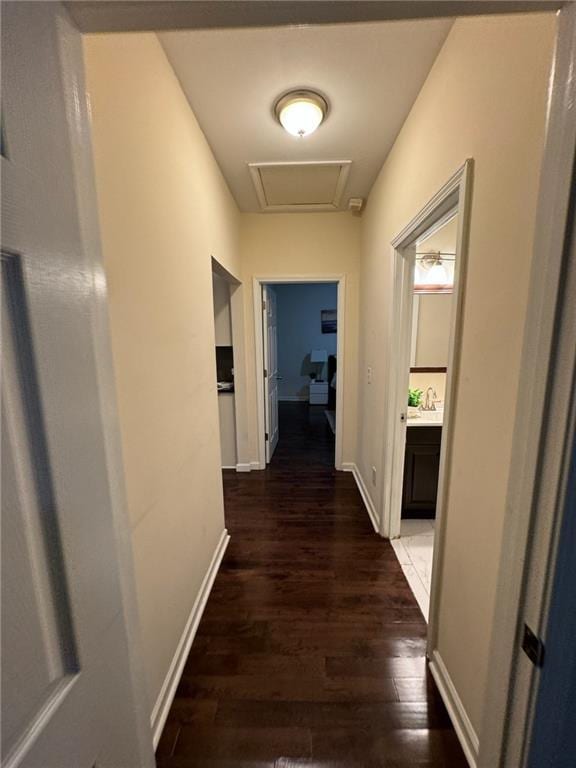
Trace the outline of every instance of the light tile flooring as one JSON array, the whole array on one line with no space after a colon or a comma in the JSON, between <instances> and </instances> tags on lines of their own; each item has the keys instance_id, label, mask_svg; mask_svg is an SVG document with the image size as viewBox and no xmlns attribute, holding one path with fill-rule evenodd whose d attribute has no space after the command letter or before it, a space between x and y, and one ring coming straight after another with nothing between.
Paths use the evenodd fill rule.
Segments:
<instances>
[{"instance_id":1,"label":"light tile flooring","mask_svg":"<svg viewBox=\"0 0 576 768\"><path fill-rule=\"evenodd\" d=\"M434 520L412 520L408 519L401 522L401 537L391 542L406 578L427 622L428 620L430 596L434 538Z\"/></svg>"}]
</instances>

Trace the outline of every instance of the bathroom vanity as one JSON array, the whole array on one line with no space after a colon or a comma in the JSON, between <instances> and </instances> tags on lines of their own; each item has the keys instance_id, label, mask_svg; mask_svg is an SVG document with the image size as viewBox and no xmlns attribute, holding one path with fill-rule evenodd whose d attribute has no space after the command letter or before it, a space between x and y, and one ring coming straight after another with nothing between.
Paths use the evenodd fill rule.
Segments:
<instances>
[{"instance_id":1,"label":"bathroom vanity","mask_svg":"<svg viewBox=\"0 0 576 768\"><path fill-rule=\"evenodd\" d=\"M442 432L442 424L439 415L435 413L408 421L404 470L402 512L402 518L434 518L436 511L436 500L438 488L439 467Z\"/></svg>"}]
</instances>

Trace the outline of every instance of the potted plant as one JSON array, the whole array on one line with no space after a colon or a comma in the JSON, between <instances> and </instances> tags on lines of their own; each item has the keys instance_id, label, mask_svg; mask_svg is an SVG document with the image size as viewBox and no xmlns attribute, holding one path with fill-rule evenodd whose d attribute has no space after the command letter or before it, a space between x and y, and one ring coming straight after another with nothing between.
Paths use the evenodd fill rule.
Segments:
<instances>
[{"instance_id":1,"label":"potted plant","mask_svg":"<svg viewBox=\"0 0 576 768\"><path fill-rule=\"evenodd\" d=\"M419 415L419 408L422 402L423 390L415 388L409 388L408 399L408 417L414 417Z\"/></svg>"}]
</instances>

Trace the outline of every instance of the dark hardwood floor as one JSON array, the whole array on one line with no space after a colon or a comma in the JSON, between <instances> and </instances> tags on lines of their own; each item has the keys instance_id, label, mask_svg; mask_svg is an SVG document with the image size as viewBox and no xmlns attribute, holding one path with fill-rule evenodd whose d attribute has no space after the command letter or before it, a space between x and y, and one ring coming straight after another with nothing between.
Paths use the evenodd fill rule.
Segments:
<instances>
[{"instance_id":1,"label":"dark hardwood floor","mask_svg":"<svg viewBox=\"0 0 576 768\"><path fill-rule=\"evenodd\" d=\"M281 438L272 463L265 472L224 473L226 520L232 538L198 631L157 752L159 768L464 768L467 764L447 714L425 665L426 625L389 544L375 535L351 474L334 471L334 439L321 407L282 403L280 415Z\"/></svg>"}]
</instances>

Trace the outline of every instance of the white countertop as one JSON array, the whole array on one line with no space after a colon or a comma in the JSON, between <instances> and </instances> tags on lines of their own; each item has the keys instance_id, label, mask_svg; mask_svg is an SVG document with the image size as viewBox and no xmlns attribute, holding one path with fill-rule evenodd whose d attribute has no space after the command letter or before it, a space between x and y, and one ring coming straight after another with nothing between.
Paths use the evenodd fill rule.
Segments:
<instances>
[{"instance_id":1,"label":"white countertop","mask_svg":"<svg viewBox=\"0 0 576 768\"><path fill-rule=\"evenodd\" d=\"M427 426L438 426L442 427L443 423L443 410L439 410L437 411L421 411L418 415L412 416L408 416L407 421L407 426L410 427L414 426L418 427Z\"/></svg>"}]
</instances>

